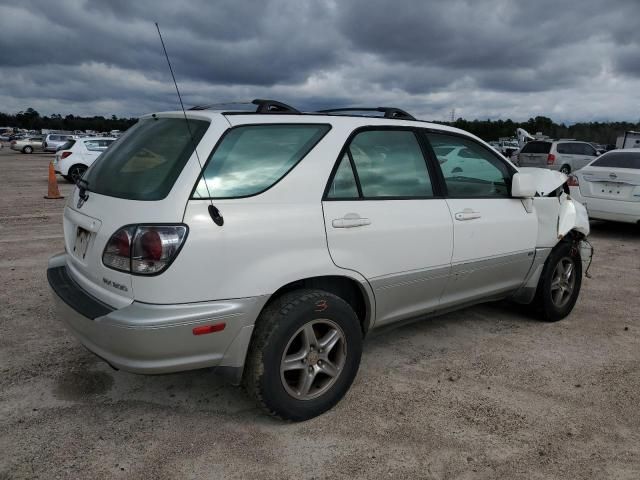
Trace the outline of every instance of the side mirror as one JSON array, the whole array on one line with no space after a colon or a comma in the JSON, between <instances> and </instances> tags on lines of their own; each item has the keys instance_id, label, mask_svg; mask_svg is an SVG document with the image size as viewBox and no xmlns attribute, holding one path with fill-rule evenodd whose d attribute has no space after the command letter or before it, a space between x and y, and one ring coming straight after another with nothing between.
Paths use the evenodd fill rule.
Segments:
<instances>
[{"instance_id":1,"label":"side mirror","mask_svg":"<svg viewBox=\"0 0 640 480\"><path fill-rule=\"evenodd\" d=\"M515 198L530 198L534 197L537 191L535 183L533 176L525 173L518 173L513 174L512 180L511 191L511 196Z\"/></svg>"}]
</instances>

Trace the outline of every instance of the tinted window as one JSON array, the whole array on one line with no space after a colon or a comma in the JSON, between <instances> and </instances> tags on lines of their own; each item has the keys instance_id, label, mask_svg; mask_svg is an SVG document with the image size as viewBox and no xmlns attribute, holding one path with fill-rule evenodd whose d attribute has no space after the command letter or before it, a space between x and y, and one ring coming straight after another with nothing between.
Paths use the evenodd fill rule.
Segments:
<instances>
[{"instance_id":1,"label":"tinted window","mask_svg":"<svg viewBox=\"0 0 640 480\"><path fill-rule=\"evenodd\" d=\"M556 149L559 154L574 154L574 149L572 148L573 144L571 143L559 143L556 145Z\"/></svg>"},{"instance_id":2,"label":"tinted window","mask_svg":"<svg viewBox=\"0 0 640 480\"><path fill-rule=\"evenodd\" d=\"M59 150L67 150L71 149L76 142L74 141L76 140L69 140L59 147Z\"/></svg>"},{"instance_id":3,"label":"tinted window","mask_svg":"<svg viewBox=\"0 0 640 480\"><path fill-rule=\"evenodd\" d=\"M110 196L134 200L159 200L167 196L184 166L194 151L194 146L200 141L210 123L202 120L189 120L192 138L184 118L165 118L159 117L143 119L127 131L112 148L103 153L83 177L88 183L88 190Z\"/></svg>"},{"instance_id":4,"label":"tinted window","mask_svg":"<svg viewBox=\"0 0 640 480\"><path fill-rule=\"evenodd\" d=\"M407 198L424 197L433 197L432 187L425 161L415 134L410 131L392 130L371 131L363 132L356 135L349 146L349 150L352 155L364 198L403 197Z\"/></svg>"},{"instance_id":5,"label":"tinted window","mask_svg":"<svg viewBox=\"0 0 640 480\"><path fill-rule=\"evenodd\" d=\"M346 198L358 198L359 195L354 175L348 155L346 153L342 159L334 176L332 183L326 197L333 199Z\"/></svg>"},{"instance_id":6,"label":"tinted window","mask_svg":"<svg viewBox=\"0 0 640 480\"><path fill-rule=\"evenodd\" d=\"M506 164L490 151L474 141L460 137L448 135L427 133L426 135L435 152L446 147L452 149L445 157L437 155L447 188L448 195L452 197L509 197L509 189L510 175Z\"/></svg>"},{"instance_id":7,"label":"tinted window","mask_svg":"<svg viewBox=\"0 0 640 480\"><path fill-rule=\"evenodd\" d=\"M99 151L101 152L107 149L107 148L114 140L85 140L84 143L86 148L91 151Z\"/></svg>"},{"instance_id":8,"label":"tinted window","mask_svg":"<svg viewBox=\"0 0 640 480\"><path fill-rule=\"evenodd\" d=\"M296 125L274 124L243 126L229 130L210 158L194 194L194 198L228 198L255 195L267 189L284 177L316 144L328 131L330 127L326 125L300 124Z\"/></svg>"},{"instance_id":9,"label":"tinted window","mask_svg":"<svg viewBox=\"0 0 640 480\"><path fill-rule=\"evenodd\" d=\"M605 154L593 162L591 166L599 167L620 168L640 169L640 151L636 152L610 152Z\"/></svg>"},{"instance_id":10,"label":"tinted window","mask_svg":"<svg viewBox=\"0 0 640 480\"><path fill-rule=\"evenodd\" d=\"M597 152L593 145L586 143L582 143L584 144L580 144L581 148L580 150L582 155L595 156L597 155Z\"/></svg>"},{"instance_id":11,"label":"tinted window","mask_svg":"<svg viewBox=\"0 0 640 480\"><path fill-rule=\"evenodd\" d=\"M520 153L530 153L549 154L551 147L551 143L547 142L536 141L532 141L526 144L525 144Z\"/></svg>"}]
</instances>

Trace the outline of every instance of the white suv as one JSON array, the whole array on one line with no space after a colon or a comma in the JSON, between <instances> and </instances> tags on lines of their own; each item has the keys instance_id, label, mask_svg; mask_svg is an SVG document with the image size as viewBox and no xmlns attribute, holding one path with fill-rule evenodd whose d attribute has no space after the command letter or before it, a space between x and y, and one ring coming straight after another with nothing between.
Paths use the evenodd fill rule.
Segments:
<instances>
[{"instance_id":1,"label":"white suv","mask_svg":"<svg viewBox=\"0 0 640 480\"><path fill-rule=\"evenodd\" d=\"M384 115L377 118L338 111L304 114L277 102L256 99L257 112L191 111L163 113L145 116L92 165L69 198L64 213L65 252L50 258L47 274L63 320L85 346L114 367L137 373L161 373L215 366L235 382L242 382L269 413L297 421L318 415L335 405L350 387L359 367L363 337L372 329L496 299L507 298L536 305L542 320L559 320L570 313L579 295L583 262L590 253L583 240L590 230L585 209L566 195L565 175L542 169L517 169L481 140L461 130L420 121L397 109L375 109Z\"/></svg>"}]
</instances>

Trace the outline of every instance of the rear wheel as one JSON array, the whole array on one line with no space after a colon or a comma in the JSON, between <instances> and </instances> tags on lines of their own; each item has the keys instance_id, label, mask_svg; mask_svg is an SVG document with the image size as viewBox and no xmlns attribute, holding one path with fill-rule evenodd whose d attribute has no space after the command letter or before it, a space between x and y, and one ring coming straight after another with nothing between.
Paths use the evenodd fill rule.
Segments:
<instances>
[{"instance_id":1,"label":"rear wheel","mask_svg":"<svg viewBox=\"0 0 640 480\"><path fill-rule=\"evenodd\" d=\"M362 335L358 318L349 304L335 295L319 290L297 290L283 295L266 308L257 321L248 357L244 378L245 387L270 414L289 420L300 421L317 416L331 408L342 398L352 383L358 371L362 348Z\"/></svg>"},{"instance_id":2,"label":"rear wheel","mask_svg":"<svg viewBox=\"0 0 640 480\"><path fill-rule=\"evenodd\" d=\"M563 319L572 311L580 292L582 276L582 265L579 250L572 242L563 241L554 248L546 262L540 278L534 302L538 309L543 320L550 321L557 321Z\"/></svg>"},{"instance_id":3,"label":"rear wheel","mask_svg":"<svg viewBox=\"0 0 640 480\"><path fill-rule=\"evenodd\" d=\"M66 178L73 183L77 183L82 177L84 173L87 169L87 167L83 165L74 165L69 169L68 174L65 178Z\"/></svg>"},{"instance_id":4,"label":"rear wheel","mask_svg":"<svg viewBox=\"0 0 640 480\"><path fill-rule=\"evenodd\" d=\"M25 146L22 151L26 154L31 154L33 152L33 148L30 146Z\"/></svg>"},{"instance_id":5,"label":"rear wheel","mask_svg":"<svg viewBox=\"0 0 640 480\"><path fill-rule=\"evenodd\" d=\"M571 173L571 169L570 166L565 164L561 167L560 172L561 172L567 175Z\"/></svg>"}]
</instances>

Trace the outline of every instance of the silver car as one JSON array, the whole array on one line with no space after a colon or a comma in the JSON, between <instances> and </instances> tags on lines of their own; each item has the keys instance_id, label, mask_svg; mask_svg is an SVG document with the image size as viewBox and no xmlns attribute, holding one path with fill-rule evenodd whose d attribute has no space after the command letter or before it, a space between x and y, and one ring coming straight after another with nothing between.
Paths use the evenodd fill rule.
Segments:
<instances>
[{"instance_id":1,"label":"silver car","mask_svg":"<svg viewBox=\"0 0 640 480\"><path fill-rule=\"evenodd\" d=\"M532 141L527 143L517 155L517 164L522 167L529 167L548 168L554 170L558 170L566 174L576 171L585 166L598 156L598 152L590 143L572 140L559 140L557 141Z\"/></svg>"},{"instance_id":2,"label":"silver car","mask_svg":"<svg viewBox=\"0 0 640 480\"><path fill-rule=\"evenodd\" d=\"M43 136L32 136L16 140L11 141L10 148L17 151L28 154L32 153L37 150L42 152L43 146Z\"/></svg>"},{"instance_id":3,"label":"silver car","mask_svg":"<svg viewBox=\"0 0 640 480\"><path fill-rule=\"evenodd\" d=\"M47 134L42 143L42 147L44 151L51 152L56 152L58 148L65 144L69 139L73 138L73 135L63 134Z\"/></svg>"}]
</instances>

